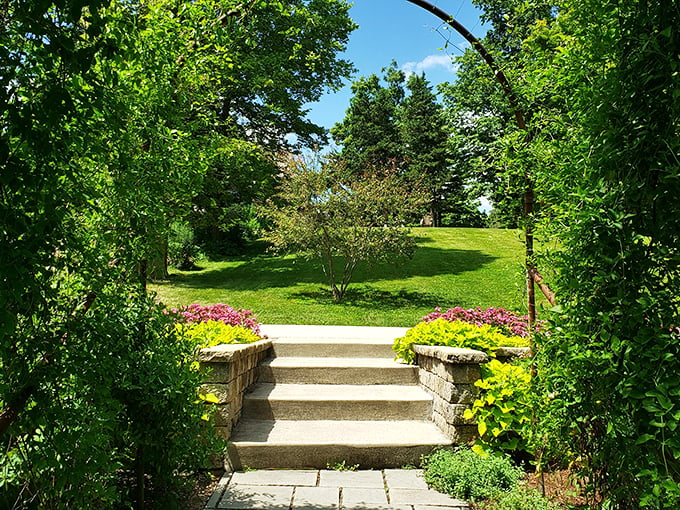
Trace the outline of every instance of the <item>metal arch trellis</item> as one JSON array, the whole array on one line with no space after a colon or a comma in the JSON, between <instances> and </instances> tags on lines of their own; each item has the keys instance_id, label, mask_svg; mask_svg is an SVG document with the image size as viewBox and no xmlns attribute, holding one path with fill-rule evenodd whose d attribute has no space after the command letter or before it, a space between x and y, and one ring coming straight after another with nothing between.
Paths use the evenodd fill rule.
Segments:
<instances>
[{"instance_id":1,"label":"metal arch trellis","mask_svg":"<svg viewBox=\"0 0 680 510\"><path fill-rule=\"evenodd\" d=\"M524 115L518 104L517 98L508 80L491 55L474 35L452 16L436 6L425 0L406 0L430 12L446 23L464 37L480 55L491 69L496 79L501 86L513 110L515 121L519 129L527 133L527 139L529 136ZM535 291L535 283L537 283L550 303L554 306L555 302L554 295L547 285L545 285L533 262L534 258L533 233L531 222L531 217L534 211L534 182L528 178L524 196L524 210L526 218L525 227L525 236L526 256L525 260L528 304L528 314L530 325L534 324L536 320Z\"/></svg>"}]
</instances>

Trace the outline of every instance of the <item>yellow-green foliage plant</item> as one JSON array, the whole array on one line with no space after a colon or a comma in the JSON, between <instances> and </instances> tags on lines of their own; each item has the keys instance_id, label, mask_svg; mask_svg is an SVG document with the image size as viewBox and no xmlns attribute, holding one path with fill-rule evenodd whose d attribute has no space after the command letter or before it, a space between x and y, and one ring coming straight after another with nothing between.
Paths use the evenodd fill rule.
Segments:
<instances>
[{"instance_id":1,"label":"yellow-green foliage plant","mask_svg":"<svg viewBox=\"0 0 680 510\"><path fill-rule=\"evenodd\" d=\"M473 448L477 453L484 454L491 448L506 450L528 449L526 442L526 434L524 430L531 422L532 413L531 396L531 375L529 370L522 366L493 360L481 366L483 377L474 384L482 390L470 409L465 410L464 419L475 419L478 429L479 437L476 444Z\"/></svg>"},{"instance_id":2,"label":"yellow-green foliage plant","mask_svg":"<svg viewBox=\"0 0 680 510\"><path fill-rule=\"evenodd\" d=\"M415 353L412 345L429 345L467 348L485 352L493 357L497 349L502 346L509 347L523 347L528 346L528 339L516 336L508 336L503 334L495 327L485 324L479 326L462 321L455 321L451 322L443 319L438 319L433 321L420 323L407 331L405 336L396 339L393 348L397 358L411 364L415 364Z\"/></svg>"},{"instance_id":3,"label":"yellow-green foliage plant","mask_svg":"<svg viewBox=\"0 0 680 510\"><path fill-rule=\"evenodd\" d=\"M250 329L240 326L229 325L219 321L210 320L205 322L190 323L179 324L176 326L186 340L194 344L196 349L200 349L223 344L244 344L256 342L262 338Z\"/></svg>"}]
</instances>

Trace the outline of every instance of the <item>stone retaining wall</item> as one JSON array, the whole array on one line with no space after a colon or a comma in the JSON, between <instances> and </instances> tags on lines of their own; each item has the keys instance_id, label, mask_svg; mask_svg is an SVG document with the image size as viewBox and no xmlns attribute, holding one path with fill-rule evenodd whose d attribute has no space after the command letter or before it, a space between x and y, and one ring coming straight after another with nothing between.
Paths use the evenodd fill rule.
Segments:
<instances>
[{"instance_id":1,"label":"stone retaining wall","mask_svg":"<svg viewBox=\"0 0 680 510\"><path fill-rule=\"evenodd\" d=\"M483 352L467 349L439 346L415 345L416 361L419 368L419 383L433 398L432 420L450 439L455 444L467 443L476 437L477 427L474 420L467 420L462 417L466 409L470 408L477 395L478 388L473 383L481 378L480 365L488 361L488 356Z\"/></svg>"},{"instance_id":2,"label":"stone retaining wall","mask_svg":"<svg viewBox=\"0 0 680 510\"><path fill-rule=\"evenodd\" d=\"M271 340L263 340L250 344L235 344L221 345L201 350L199 356L202 371L206 372L205 383L199 388L201 393L213 393L218 400L215 418L216 432L227 441L231 434L232 429L239 419L241 412L244 392L257 378L257 367L260 362L271 355L272 344Z\"/></svg>"},{"instance_id":3,"label":"stone retaining wall","mask_svg":"<svg viewBox=\"0 0 680 510\"><path fill-rule=\"evenodd\" d=\"M467 420L463 418L464 411L471 407L478 394L478 388L473 384L481 378L480 365L489 361L488 355L482 351L441 346L413 345L416 356L416 362L419 367L419 383L433 398L432 420L451 440L455 444L467 443L477 437L477 427L474 420ZM501 348L496 351L497 358L503 361L508 361L514 357L528 355L529 348Z\"/></svg>"}]
</instances>

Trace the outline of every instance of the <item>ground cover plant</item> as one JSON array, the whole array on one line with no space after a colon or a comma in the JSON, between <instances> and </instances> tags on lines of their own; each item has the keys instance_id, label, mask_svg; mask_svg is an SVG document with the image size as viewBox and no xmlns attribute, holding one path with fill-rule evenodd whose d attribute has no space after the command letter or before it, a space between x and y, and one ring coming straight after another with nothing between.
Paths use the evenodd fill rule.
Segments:
<instances>
[{"instance_id":1,"label":"ground cover plant","mask_svg":"<svg viewBox=\"0 0 680 510\"><path fill-rule=\"evenodd\" d=\"M429 485L440 492L448 493L455 498L471 501L480 501L497 497L515 488L524 475L523 470L515 465L509 457L502 454L482 457L465 446L455 449L445 449L439 450L423 458L424 478Z\"/></svg>"},{"instance_id":2,"label":"ground cover plant","mask_svg":"<svg viewBox=\"0 0 680 510\"><path fill-rule=\"evenodd\" d=\"M439 228L435 229L415 228L414 232L418 246L413 258L401 264L379 264L369 268L358 266L353 276L354 286L349 288L342 304L334 304L327 287L323 287L320 269L317 263L293 256L274 256L265 252L266 247L259 247L247 255L232 257L217 261L201 261L199 271L172 271L169 281L157 281L148 287L157 292L159 300L170 307L186 306L193 303L208 305L223 302L255 311L262 322L278 324L320 324L398 326L410 327L439 306L483 307L502 307L509 310L523 311L525 293L523 277L523 248L518 230Z\"/></svg>"},{"instance_id":3,"label":"ground cover plant","mask_svg":"<svg viewBox=\"0 0 680 510\"><path fill-rule=\"evenodd\" d=\"M219 304L211 306L204 306L193 304L185 308L172 310L177 320L176 329L182 338L194 346L194 351L223 344L246 343L251 343L261 340L260 329L260 323L250 310L236 309L224 304Z\"/></svg>"},{"instance_id":4,"label":"ground cover plant","mask_svg":"<svg viewBox=\"0 0 680 510\"><path fill-rule=\"evenodd\" d=\"M449 321L440 318L433 321L423 322L408 330L405 336L396 339L393 348L398 358L408 363L415 363L414 345L429 345L466 348L487 352L491 357L495 356L495 351L500 347L529 347L528 339L517 336L506 336L499 329L487 324L478 325L468 323L464 321Z\"/></svg>"}]
</instances>

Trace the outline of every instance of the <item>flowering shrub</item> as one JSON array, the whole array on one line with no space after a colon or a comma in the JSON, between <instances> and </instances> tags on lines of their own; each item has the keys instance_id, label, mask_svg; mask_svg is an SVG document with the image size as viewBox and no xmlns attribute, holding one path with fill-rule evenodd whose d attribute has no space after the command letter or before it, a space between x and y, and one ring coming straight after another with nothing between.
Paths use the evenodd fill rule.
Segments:
<instances>
[{"instance_id":1,"label":"flowering shrub","mask_svg":"<svg viewBox=\"0 0 680 510\"><path fill-rule=\"evenodd\" d=\"M185 307L171 311L180 315L189 323L196 323L212 321L220 322L232 326L239 326L250 330L260 337L260 323L251 310L236 309L225 304L217 304L209 306L204 306L197 304L193 304Z\"/></svg>"},{"instance_id":2,"label":"flowering shrub","mask_svg":"<svg viewBox=\"0 0 680 510\"><path fill-rule=\"evenodd\" d=\"M424 322L430 322L441 318L450 322L457 321L461 321L480 326L486 324L496 327L504 334L508 336L519 336L524 337L528 336L528 317L520 315L514 312L501 308L495 308L493 307L483 310L479 307L474 309L464 309L460 307L452 308L443 313L440 307L436 307L435 311L422 318ZM542 323L538 322L535 327L538 332L542 327Z\"/></svg>"}]
</instances>

